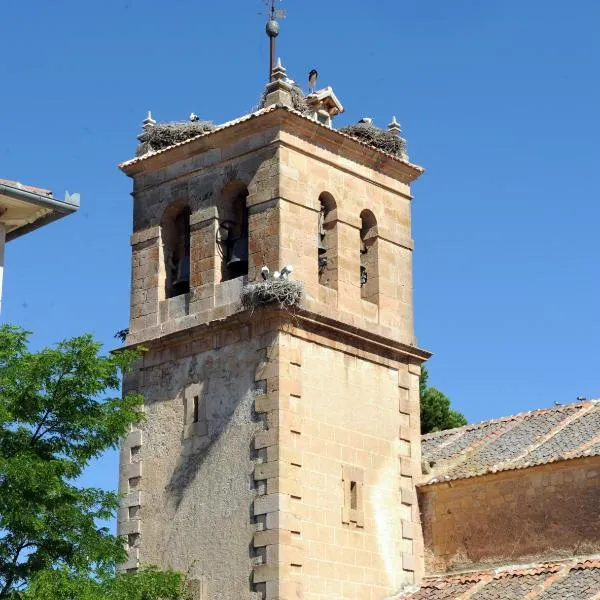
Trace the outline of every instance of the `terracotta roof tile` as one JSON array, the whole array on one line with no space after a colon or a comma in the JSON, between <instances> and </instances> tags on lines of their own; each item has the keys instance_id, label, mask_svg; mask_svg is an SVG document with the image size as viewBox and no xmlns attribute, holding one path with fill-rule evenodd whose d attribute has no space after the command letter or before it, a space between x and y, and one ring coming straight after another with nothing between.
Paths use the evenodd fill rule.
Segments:
<instances>
[{"instance_id":1,"label":"terracotta roof tile","mask_svg":"<svg viewBox=\"0 0 600 600\"><path fill-rule=\"evenodd\" d=\"M591 400L539 410L422 436L422 450L424 459L433 464L433 472L424 484L471 477L493 472L515 469L578 457L600 455L600 400Z\"/></svg>"},{"instance_id":2,"label":"terracotta roof tile","mask_svg":"<svg viewBox=\"0 0 600 600\"><path fill-rule=\"evenodd\" d=\"M591 600L594 596L600 592L600 568L596 567L597 568L573 569L568 572L567 576L557 581L547 589L542 591L536 600L564 600L570 598L581 600Z\"/></svg>"},{"instance_id":3,"label":"terracotta roof tile","mask_svg":"<svg viewBox=\"0 0 600 600\"><path fill-rule=\"evenodd\" d=\"M547 573L533 574L514 575L509 577L495 578L487 583L477 592L471 596L472 600L496 600L517 599L523 598L550 576L548 572Z\"/></svg>"},{"instance_id":4,"label":"terracotta roof tile","mask_svg":"<svg viewBox=\"0 0 600 600\"><path fill-rule=\"evenodd\" d=\"M405 159L377 148L341 131L318 122L298 111L281 104L276 104L258 110L222 124L209 132L196 136L162 149L150 152L141 156L127 160L119 164L119 168L123 170L132 165L139 163L156 155L165 153L173 149L190 143L202 137L211 136L223 130L249 120L254 119L275 110L280 109L296 115L304 119L309 121L319 127L333 132L342 137L352 140L357 143L389 158L395 161L402 163L419 172L424 172L423 168L410 162Z\"/></svg>"},{"instance_id":5,"label":"terracotta roof tile","mask_svg":"<svg viewBox=\"0 0 600 600\"><path fill-rule=\"evenodd\" d=\"M594 559L581 561L573 560L554 563L544 563L519 567L512 566L465 574L450 574L443 576L426 578L421 584L418 590L401 594L396 600L460 600L464 595L471 600L592 600L600 591L600 560Z\"/></svg>"}]
</instances>

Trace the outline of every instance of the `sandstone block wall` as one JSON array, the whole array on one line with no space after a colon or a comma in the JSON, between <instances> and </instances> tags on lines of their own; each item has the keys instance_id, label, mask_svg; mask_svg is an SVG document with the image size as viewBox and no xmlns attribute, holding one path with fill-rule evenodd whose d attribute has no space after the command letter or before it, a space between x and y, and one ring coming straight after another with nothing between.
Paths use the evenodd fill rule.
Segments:
<instances>
[{"instance_id":1,"label":"sandstone block wall","mask_svg":"<svg viewBox=\"0 0 600 600\"><path fill-rule=\"evenodd\" d=\"M130 344L144 343L150 348L140 368L127 379L125 387L143 393L148 420L123 441L120 484L124 496L119 515L119 532L127 537L129 560L125 568L154 563L188 572L207 600L236 598L274 600L382 600L423 575L423 548L415 484L420 473L419 366L427 354L414 348L412 309L412 251L409 183L419 170L369 153L368 167L352 139L315 140L312 135L332 136L332 131L277 110L270 115L246 122L150 158L130 171L134 179L134 216ZM223 190L240 185L248 192L249 274L223 282L216 236L222 216ZM304 282L307 294L300 314L291 316L273 309L240 314L239 295L243 285L256 279L263 264L273 271L286 264L294 265L294 278ZM190 292L171 298L165 298L165 257L162 222L165 212L181 206L190 208ZM337 205L327 226L335 228L335 286L319 283L317 246L319 197L325 191ZM376 294L361 300L361 212L367 208L375 215L377 242Z\"/></svg>"},{"instance_id":2,"label":"sandstone block wall","mask_svg":"<svg viewBox=\"0 0 600 600\"><path fill-rule=\"evenodd\" d=\"M141 171L134 178L134 232L132 238L132 281L130 343L142 341L196 324L226 317L238 309L237 298L244 281L255 281L263 264L275 271L285 264L294 265L294 277L304 282L307 289L307 307L353 326L377 331L382 335L409 345L414 344L412 305L412 250L409 185L377 170L361 164L284 128L253 129L247 124L237 137L233 132L223 133L223 147L207 149L196 154L179 156L174 162L168 162L168 152L152 171ZM219 222L224 218L220 206L224 189L233 184L246 186L249 217L249 266L247 278L222 282L219 273L219 250L215 240ZM186 204L190 207L191 253L190 294L167 299L164 293L166 276L162 219L169 207ZM331 287L319 283L317 244L319 197L325 191L335 200L336 273L331 275L337 284ZM377 219L377 272L370 275L377 282L377 294L368 301L361 298L360 273L360 213L367 208Z\"/></svg>"},{"instance_id":3,"label":"sandstone block wall","mask_svg":"<svg viewBox=\"0 0 600 600\"><path fill-rule=\"evenodd\" d=\"M410 212L410 193L408 185L391 179L286 132L282 132L281 138L284 143L279 154L281 209L281 263L292 262L296 269L296 276L305 282L315 310L335 313L336 317L367 327L378 326L385 335L408 344L414 343L412 298L412 248ZM331 195L337 207L335 223L336 235L337 290L319 284L316 241L320 206L319 197L324 191ZM360 213L367 208L377 219L378 255L378 293L371 303L361 298L360 275Z\"/></svg>"},{"instance_id":4,"label":"sandstone block wall","mask_svg":"<svg viewBox=\"0 0 600 600\"><path fill-rule=\"evenodd\" d=\"M596 554L600 551L600 458L585 458L564 461L533 467L422 487L419 492L423 523L427 571L435 573L461 569L471 569L498 563L530 562L536 560Z\"/></svg>"},{"instance_id":5,"label":"sandstone block wall","mask_svg":"<svg viewBox=\"0 0 600 600\"><path fill-rule=\"evenodd\" d=\"M272 132L263 131L241 140L235 139L225 148L210 151L176 162L154 172L142 174L135 178L134 197L134 231L131 238L132 252L132 282L130 332L130 342L147 339L202 322L222 318L238 310L239 293L244 280L254 280L263 264L278 265L279 259L278 157L276 147L265 145ZM226 189L233 184L245 186L248 192L249 229L254 233L249 240L249 276L221 283L219 248L216 241L218 224L226 217ZM164 215L173 205L190 206L190 293L172 298L165 298L166 273L162 225Z\"/></svg>"},{"instance_id":6,"label":"sandstone block wall","mask_svg":"<svg viewBox=\"0 0 600 600\"><path fill-rule=\"evenodd\" d=\"M147 418L139 430L130 433L122 446L120 488L124 495L119 515L119 533L128 537L129 561L125 568L135 568L139 563L173 568L187 574L191 579L202 583L206 599L252 598L251 581L254 563L253 538L255 531L253 504L258 493L254 478L256 455L253 438L265 427L254 409L255 397L263 391L256 388L255 375L272 340L268 334L251 336L249 325L211 331L197 340L154 349L145 354L140 369L127 380L126 385L143 393Z\"/></svg>"},{"instance_id":7,"label":"sandstone block wall","mask_svg":"<svg viewBox=\"0 0 600 600\"><path fill-rule=\"evenodd\" d=\"M262 548L264 564L255 569L254 580L267 599L288 598L357 600L386 598L422 575L423 549L414 482L420 471L418 395L418 366L406 362L390 360L328 338L325 333L307 332L295 327L292 333L280 333L278 365L268 370L278 374L277 390L257 400L256 409L267 416L267 430L256 435L257 444L264 449L264 462L257 467L257 478L266 481L266 494L255 501L255 513L261 515L254 544Z\"/></svg>"}]
</instances>

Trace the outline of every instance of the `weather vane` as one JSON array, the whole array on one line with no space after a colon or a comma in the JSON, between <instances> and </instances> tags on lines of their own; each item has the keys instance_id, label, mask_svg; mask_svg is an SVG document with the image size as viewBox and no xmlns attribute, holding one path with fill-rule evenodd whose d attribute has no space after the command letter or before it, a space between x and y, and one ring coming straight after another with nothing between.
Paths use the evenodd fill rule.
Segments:
<instances>
[{"instance_id":1,"label":"weather vane","mask_svg":"<svg viewBox=\"0 0 600 600\"><path fill-rule=\"evenodd\" d=\"M279 0L264 0L268 10L268 12L261 14L266 14L268 16L269 20L266 25L266 32L269 38L270 46L269 69L269 75L268 80L270 81L272 76L272 72L275 66L275 40L279 33L279 26L278 19L283 19L286 15L285 11L281 9L277 9L276 5Z\"/></svg>"}]
</instances>

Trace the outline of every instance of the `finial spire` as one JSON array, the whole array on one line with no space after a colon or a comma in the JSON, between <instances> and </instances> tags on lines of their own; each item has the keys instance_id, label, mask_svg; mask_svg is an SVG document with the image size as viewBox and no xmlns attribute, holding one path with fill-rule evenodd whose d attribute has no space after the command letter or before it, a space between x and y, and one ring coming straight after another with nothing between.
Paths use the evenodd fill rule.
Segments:
<instances>
[{"instance_id":1,"label":"finial spire","mask_svg":"<svg viewBox=\"0 0 600 600\"><path fill-rule=\"evenodd\" d=\"M285 105L291 107L293 106L291 93L292 87L287 78L287 72L285 68L282 64L280 57L271 73L271 79L266 88L266 94L264 103L264 107L270 106L276 104Z\"/></svg>"},{"instance_id":2,"label":"finial spire","mask_svg":"<svg viewBox=\"0 0 600 600\"><path fill-rule=\"evenodd\" d=\"M146 118L144 119L142 123L143 129L146 129L156 124L156 122L153 118L152 115L151 110L148 110Z\"/></svg>"},{"instance_id":3,"label":"finial spire","mask_svg":"<svg viewBox=\"0 0 600 600\"><path fill-rule=\"evenodd\" d=\"M401 131L401 127L396 118L396 116L392 116L392 120L388 125L388 130L396 135L400 135Z\"/></svg>"},{"instance_id":4,"label":"finial spire","mask_svg":"<svg viewBox=\"0 0 600 600\"><path fill-rule=\"evenodd\" d=\"M268 12L269 19L266 25L266 32L269 39L270 50L269 63L269 81L271 81L272 74L275 67L275 40L279 33L279 24L277 18L285 18L285 11L276 9L275 7L277 0L265 0L266 3L269 9L269 14Z\"/></svg>"},{"instance_id":5,"label":"finial spire","mask_svg":"<svg viewBox=\"0 0 600 600\"><path fill-rule=\"evenodd\" d=\"M281 58L278 58L276 64L273 69L271 73L271 81L280 81L286 79L287 75L287 71L282 64Z\"/></svg>"},{"instance_id":6,"label":"finial spire","mask_svg":"<svg viewBox=\"0 0 600 600\"><path fill-rule=\"evenodd\" d=\"M152 114L150 110L148 110L146 117L142 122L142 133L136 137L140 142L143 137L145 132L156 124L156 120L153 119Z\"/></svg>"},{"instance_id":7,"label":"finial spire","mask_svg":"<svg viewBox=\"0 0 600 600\"><path fill-rule=\"evenodd\" d=\"M393 116L391 121L388 125L388 131L399 138L400 146L399 157L403 160L408 161L409 159L408 155L406 151L406 140L401 137L401 127L397 120L395 116Z\"/></svg>"}]
</instances>

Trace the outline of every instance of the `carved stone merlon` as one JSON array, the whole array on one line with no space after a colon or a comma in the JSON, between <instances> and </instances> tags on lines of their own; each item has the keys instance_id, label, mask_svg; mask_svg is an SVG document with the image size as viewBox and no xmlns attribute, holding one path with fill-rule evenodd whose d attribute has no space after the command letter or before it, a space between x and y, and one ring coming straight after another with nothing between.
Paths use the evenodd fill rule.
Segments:
<instances>
[{"instance_id":1,"label":"carved stone merlon","mask_svg":"<svg viewBox=\"0 0 600 600\"><path fill-rule=\"evenodd\" d=\"M291 84L288 82L286 69L282 66L281 59L279 58L276 65L273 69L272 74L272 78L266 89L267 93L265 98L264 107L280 104L293 108L293 104L291 92L292 88Z\"/></svg>"},{"instance_id":2,"label":"carved stone merlon","mask_svg":"<svg viewBox=\"0 0 600 600\"><path fill-rule=\"evenodd\" d=\"M400 136L401 131L401 127L397 120L395 116L393 116L391 121L388 125L388 130L396 135Z\"/></svg>"},{"instance_id":3,"label":"carved stone merlon","mask_svg":"<svg viewBox=\"0 0 600 600\"><path fill-rule=\"evenodd\" d=\"M397 120L395 116L393 116L391 121L388 125L388 131L393 134L400 138L402 142L402 152L400 158L403 160L408 161L409 159L408 155L406 151L406 140L401 138L401 127Z\"/></svg>"},{"instance_id":4,"label":"carved stone merlon","mask_svg":"<svg viewBox=\"0 0 600 600\"><path fill-rule=\"evenodd\" d=\"M153 119L152 114L150 110L148 110L146 118L142 121L142 134L138 135L137 139L141 141L140 139L143 134L150 128L154 126L156 124L156 120Z\"/></svg>"},{"instance_id":5,"label":"carved stone merlon","mask_svg":"<svg viewBox=\"0 0 600 600\"><path fill-rule=\"evenodd\" d=\"M330 127L332 118L341 113L344 112L344 108L330 86L309 94L306 98L306 100L311 109L311 115L313 119Z\"/></svg>"}]
</instances>

